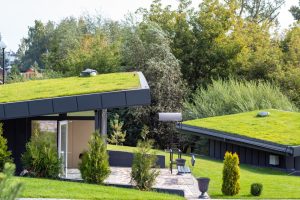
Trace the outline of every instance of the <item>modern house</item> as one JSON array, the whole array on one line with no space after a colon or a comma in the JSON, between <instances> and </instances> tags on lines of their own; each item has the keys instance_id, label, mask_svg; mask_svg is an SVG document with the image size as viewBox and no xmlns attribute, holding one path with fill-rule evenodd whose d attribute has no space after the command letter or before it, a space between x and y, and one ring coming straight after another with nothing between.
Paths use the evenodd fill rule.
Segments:
<instances>
[{"instance_id":1,"label":"modern house","mask_svg":"<svg viewBox=\"0 0 300 200\"><path fill-rule=\"evenodd\" d=\"M30 139L32 132L32 122L44 120L49 121L54 121L57 125L55 134L59 156L63 158L64 171L69 167L77 168L80 154L87 147L87 143L92 132L99 129L101 134L105 135L107 132L107 110L114 108L149 105L151 100L149 87L145 78L141 72L132 72L130 73L124 73L104 74L91 77L74 77L44 80L38 80L2 85L0 87L0 122L3 123L3 135L7 138L9 150L11 150L18 171L22 170L20 158L25 149L25 145Z\"/></svg>"},{"instance_id":2,"label":"modern house","mask_svg":"<svg viewBox=\"0 0 300 200\"><path fill-rule=\"evenodd\" d=\"M223 159L226 151L235 152L239 155L240 161L242 163L266 167L274 167L290 171L300 171L300 113L296 112L289 112L270 109L271 110L266 110L270 115L263 117L258 116L259 111L248 112L244 113L206 118L187 121L184 121L182 125L177 126L178 129L186 133L202 136L208 139L209 149L209 156L218 159Z\"/></svg>"}]
</instances>

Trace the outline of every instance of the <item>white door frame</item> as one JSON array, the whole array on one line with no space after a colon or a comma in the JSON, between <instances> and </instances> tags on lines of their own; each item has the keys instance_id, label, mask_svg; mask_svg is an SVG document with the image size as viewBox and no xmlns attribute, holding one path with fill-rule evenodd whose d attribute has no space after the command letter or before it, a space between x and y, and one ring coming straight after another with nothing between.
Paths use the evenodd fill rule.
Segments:
<instances>
[{"instance_id":1,"label":"white door frame","mask_svg":"<svg viewBox=\"0 0 300 200\"><path fill-rule=\"evenodd\" d=\"M58 156L60 160L61 158L63 153L65 157L64 161L63 159L62 167L64 171L63 177L66 178L67 178L67 171L68 155L68 121L66 120L62 121L59 121L58 124L59 125L58 132ZM65 150L66 152L62 152L62 146L61 141L62 143L62 137L61 133L62 125L66 125L65 142L65 146L66 150Z\"/></svg>"}]
</instances>

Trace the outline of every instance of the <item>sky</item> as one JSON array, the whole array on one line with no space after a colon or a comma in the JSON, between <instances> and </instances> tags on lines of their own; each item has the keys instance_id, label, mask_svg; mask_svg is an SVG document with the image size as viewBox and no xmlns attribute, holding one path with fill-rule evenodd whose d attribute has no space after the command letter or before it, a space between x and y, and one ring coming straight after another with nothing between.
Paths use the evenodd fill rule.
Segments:
<instances>
[{"instance_id":1,"label":"sky","mask_svg":"<svg viewBox=\"0 0 300 200\"><path fill-rule=\"evenodd\" d=\"M45 23L49 20L57 22L66 17L71 16L77 17L85 13L95 14L99 12L102 16L116 20L120 20L124 19L124 16L130 12L134 12L141 7L148 8L153 0L41 0L0 0L1 11L0 12L0 32L4 41L7 45L7 50L17 51L21 39L27 36L28 26L34 25L34 20L38 19ZM282 8L279 17L279 21L281 26L281 30L285 29L294 22L292 15L288 11L292 5L298 5L298 0L286 0L286 4ZM177 0L162 0L163 4L175 6L178 4ZM193 0L193 6L196 8L201 0Z\"/></svg>"}]
</instances>

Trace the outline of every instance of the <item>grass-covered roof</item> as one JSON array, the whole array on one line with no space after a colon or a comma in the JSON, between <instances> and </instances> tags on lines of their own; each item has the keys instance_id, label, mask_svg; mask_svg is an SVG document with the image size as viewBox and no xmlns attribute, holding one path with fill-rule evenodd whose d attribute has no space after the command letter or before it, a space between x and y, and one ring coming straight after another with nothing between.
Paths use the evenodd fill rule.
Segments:
<instances>
[{"instance_id":1,"label":"grass-covered roof","mask_svg":"<svg viewBox=\"0 0 300 200\"><path fill-rule=\"evenodd\" d=\"M297 146L300 145L300 113L296 112L292 112L271 109L267 110L263 110L270 112L270 115L266 117L257 117L257 113L260 111L255 111L237 114L221 116L199 119L187 121L186 120L183 124L215 130L222 131L229 133L248 137L272 142L285 145Z\"/></svg>"},{"instance_id":2,"label":"grass-covered roof","mask_svg":"<svg viewBox=\"0 0 300 200\"><path fill-rule=\"evenodd\" d=\"M119 73L103 74L92 77L73 77L52 79L38 80L34 80L23 82L9 84L5 84L0 86L0 103L23 101L30 100L56 97L77 95L84 94L105 92L123 90L139 88L140 87L140 83L138 74L134 72L130 73Z\"/></svg>"}]
</instances>

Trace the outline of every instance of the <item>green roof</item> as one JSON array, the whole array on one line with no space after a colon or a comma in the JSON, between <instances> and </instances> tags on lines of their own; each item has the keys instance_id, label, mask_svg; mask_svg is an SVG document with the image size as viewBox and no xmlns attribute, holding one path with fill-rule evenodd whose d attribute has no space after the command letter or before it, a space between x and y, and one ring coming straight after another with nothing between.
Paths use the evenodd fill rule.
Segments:
<instances>
[{"instance_id":1,"label":"green roof","mask_svg":"<svg viewBox=\"0 0 300 200\"><path fill-rule=\"evenodd\" d=\"M183 124L199 127L215 130L248 137L263 140L280 144L287 145L295 146L300 145L300 113L296 112L292 112L270 109L266 110L260 110L270 112L270 115L266 117L257 117L258 110L250 112L221 116L192 120L183 122Z\"/></svg>"},{"instance_id":2,"label":"green roof","mask_svg":"<svg viewBox=\"0 0 300 200\"><path fill-rule=\"evenodd\" d=\"M58 97L64 96L68 96L93 93L97 93L113 91L133 89L140 88L139 75L135 72L127 72L125 73L119 73L103 74L92 77L73 77L52 79L38 80L34 80L23 82L9 84L5 84L0 86L0 103L14 102L38 99Z\"/></svg>"}]
</instances>

